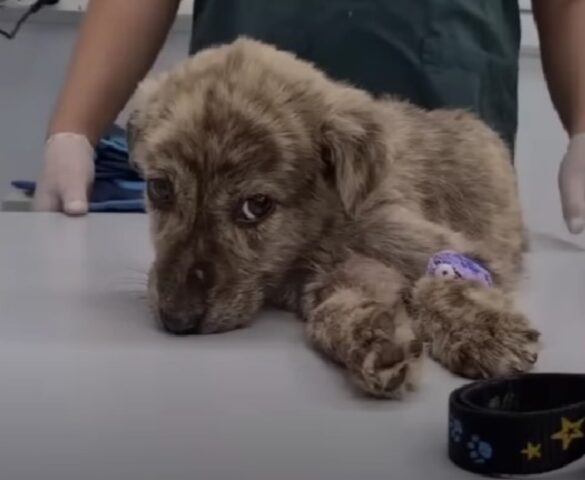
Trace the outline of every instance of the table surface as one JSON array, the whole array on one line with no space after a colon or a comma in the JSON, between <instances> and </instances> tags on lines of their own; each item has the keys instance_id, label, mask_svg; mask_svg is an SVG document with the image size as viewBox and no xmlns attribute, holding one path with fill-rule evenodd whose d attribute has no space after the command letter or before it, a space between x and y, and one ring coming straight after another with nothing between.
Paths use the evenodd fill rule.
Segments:
<instances>
[{"instance_id":1,"label":"table surface","mask_svg":"<svg viewBox=\"0 0 585 480\"><path fill-rule=\"evenodd\" d=\"M95 215L79 220L51 214L1 213L0 220L0 479L5 480L151 480L235 479L278 480L462 479L474 477L452 465L446 456L447 400L449 393L463 382L427 360L421 390L403 402L362 399L349 387L342 374L315 354L305 343L302 324L290 315L265 311L251 328L221 335L177 338L160 332L150 317L144 295L145 274L152 256L148 238L147 218L143 215ZM535 236L520 303L543 333L544 344L538 371L585 372L585 252L580 248L550 237ZM581 462L544 478L584 479L585 465Z\"/></svg>"}]
</instances>

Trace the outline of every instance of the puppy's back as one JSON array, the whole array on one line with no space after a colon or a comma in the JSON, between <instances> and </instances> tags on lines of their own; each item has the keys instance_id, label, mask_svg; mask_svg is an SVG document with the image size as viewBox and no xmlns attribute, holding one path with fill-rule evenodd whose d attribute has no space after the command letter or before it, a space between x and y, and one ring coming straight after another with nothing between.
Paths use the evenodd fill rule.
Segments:
<instances>
[{"instance_id":1,"label":"puppy's back","mask_svg":"<svg viewBox=\"0 0 585 480\"><path fill-rule=\"evenodd\" d=\"M510 262L519 262L518 257L526 242L515 174L509 150L501 138L479 118L467 111L442 109L427 111L395 99L386 99L380 103L387 119L388 135L392 153L389 179L385 188L397 191L402 199L413 208L418 208L424 217L431 221L445 225L492 250L511 253Z\"/></svg>"}]
</instances>

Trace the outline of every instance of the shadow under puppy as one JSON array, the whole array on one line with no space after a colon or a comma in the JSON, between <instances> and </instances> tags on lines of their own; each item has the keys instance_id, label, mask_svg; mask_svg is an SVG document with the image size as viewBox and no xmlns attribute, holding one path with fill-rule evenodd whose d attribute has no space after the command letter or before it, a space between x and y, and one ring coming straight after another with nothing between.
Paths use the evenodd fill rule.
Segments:
<instances>
[{"instance_id":1,"label":"shadow under puppy","mask_svg":"<svg viewBox=\"0 0 585 480\"><path fill-rule=\"evenodd\" d=\"M428 112L394 99L377 100L362 91L331 80L313 66L287 53L256 41L240 39L231 44L205 50L157 78L145 80L137 90L128 129L132 160L147 178L147 201L156 256L149 275L149 294L155 314L168 331L179 334L223 332L249 324L264 304L270 303L295 312L305 320L308 338L317 349L345 368L360 389L375 396L394 397L415 386L424 343L428 342L431 356L453 372L472 378L497 376L529 369L535 361L538 334L514 307L513 297L521 269L524 233L514 173L507 148L495 133L468 112L440 110ZM426 274L429 258L447 248L483 264L491 273L494 285L458 278L437 278Z\"/></svg>"}]
</instances>

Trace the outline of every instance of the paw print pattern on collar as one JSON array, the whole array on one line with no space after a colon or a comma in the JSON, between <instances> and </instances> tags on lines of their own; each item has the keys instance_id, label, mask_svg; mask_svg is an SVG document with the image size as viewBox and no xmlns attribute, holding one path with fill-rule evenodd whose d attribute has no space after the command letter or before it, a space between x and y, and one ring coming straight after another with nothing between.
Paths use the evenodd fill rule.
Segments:
<instances>
[{"instance_id":1,"label":"paw print pattern on collar","mask_svg":"<svg viewBox=\"0 0 585 480\"><path fill-rule=\"evenodd\" d=\"M463 426L461 422L457 419L452 417L450 420L450 434L451 440L457 443L458 443L462 440L463 434Z\"/></svg>"},{"instance_id":2,"label":"paw print pattern on collar","mask_svg":"<svg viewBox=\"0 0 585 480\"><path fill-rule=\"evenodd\" d=\"M467 445L469 452L469 456L474 463L480 464L484 463L488 461L492 458L493 454L493 449L491 444L480 439L479 435L473 435Z\"/></svg>"}]
</instances>

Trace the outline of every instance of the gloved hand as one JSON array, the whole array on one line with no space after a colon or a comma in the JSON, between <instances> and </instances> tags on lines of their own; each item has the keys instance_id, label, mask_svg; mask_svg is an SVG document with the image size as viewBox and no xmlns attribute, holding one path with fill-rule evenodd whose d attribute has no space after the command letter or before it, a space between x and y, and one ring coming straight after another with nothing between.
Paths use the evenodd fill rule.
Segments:
<instances>
[{"instance_id":1,"label":"gloved hand","mask_svg":"<svg viewBox=\"0 0 585 480\"><path fill-rule=\"evenodd\" d=\"M48 211L62 211L69 215L82 215L88 212L88 195L94 179L94 149L88 140L84 135L72 133L56 133L46 141L44 156L44 168L36 189L33 205L35 210Z\"/></svg>"},{"instance_id":2,"label":"gloved hand","mask_svg":"<svg viewBox=\"0 0 585 480\"><path fill-rule=\"evenodd\" d=\"M562 204L564 218L570 232L576 234L583 232L585 228L585 132L574 135L571 139L565 156L561 164L558 178Z\"/></svg>"}]
</instances>

